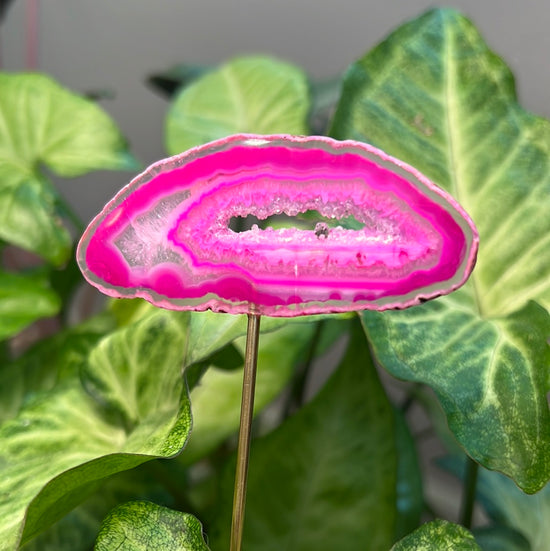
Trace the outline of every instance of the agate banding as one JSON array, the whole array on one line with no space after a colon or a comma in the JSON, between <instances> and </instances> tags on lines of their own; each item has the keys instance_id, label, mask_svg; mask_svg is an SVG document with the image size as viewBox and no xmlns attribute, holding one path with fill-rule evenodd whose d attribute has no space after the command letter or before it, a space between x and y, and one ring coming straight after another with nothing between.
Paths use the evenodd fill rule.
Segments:
<instances>
[{"instance_id":1,"label":"agate banding","mask_svg":"<svg viewBox=\"0 0 550 551\"><path fill-rule=\"evenodd\" d=\"M465 282L474 266L479 238L472 221L454 199L413 168L364 143L316 137L238 135L222 139L155 163L117 194L88 227L78 247L77 260L87 280L108 295L121 298L142 297L160 307L179 310L204 310L286 316L373 309L404 308L455 290ZM253 215L261 220L276 214L294 215L313 210L337 222L333 228L321 222L315 229L285 228L254 228L239 233L230 229L231 218ZM351 216L363 226L358 231L339 227L337 221Z\"/></svg>"}]
</instances>

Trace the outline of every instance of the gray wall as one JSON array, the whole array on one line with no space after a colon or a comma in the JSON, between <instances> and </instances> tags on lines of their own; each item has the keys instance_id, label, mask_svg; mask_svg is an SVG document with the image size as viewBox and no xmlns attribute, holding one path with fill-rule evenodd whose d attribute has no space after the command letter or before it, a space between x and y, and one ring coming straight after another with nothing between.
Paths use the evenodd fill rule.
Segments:
<instances>
[{"instance_id":1,"label":"gray wall","mask_svg":"<svg viewBox=\"0 0 550 551\"><path fill-rule=\"evenodd\" d=\"M166 0L48 0L40 2L39 53L39 69L49 73L67 86L77 90L110 89L116 94L115 99L102 102L131 141L132 149L145 165L165 155L162 145L163 120L167 104L144 85L144 76L182 62L219 63L234 55L253 52L269 53L299 64L315 77L329 77L343 71L349 63L364 53L403 21L419 14L434 3L423 0L336 0L204 0L200 1ZM455 0L453 6L472 18L491 47L505 59L515 73L520 98L526 108L550 118L550 3L546 0ZM130 178L129 174L98 174L75 181L61 183L62 191L86 220L96 213L111 195ZM26 0L16 0L0 32L2 64L6 70L23 70L25 62L24 20Z\"/></svg>"}]
</instances>

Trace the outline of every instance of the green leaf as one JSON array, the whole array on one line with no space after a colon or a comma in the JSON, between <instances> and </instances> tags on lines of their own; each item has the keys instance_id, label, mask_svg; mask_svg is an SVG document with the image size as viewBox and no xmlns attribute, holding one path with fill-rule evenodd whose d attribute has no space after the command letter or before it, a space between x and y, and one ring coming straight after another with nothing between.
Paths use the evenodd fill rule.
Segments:
<instances>
[{"instance_id":1,"label":"green leaf","mask_svg":"<svg viewBox=\"0 0 550 551\"><path fill-rule=\"evenodd\" d=\"M6 496L0 502L0 551L11 550L21 542L25 543L52 524L98 489L110 475L133 468L154 458L174 456L185 444L191 428L190 404L182 375L185 368L206 358L246 332L246 317L207 313L167 312L158 309L104 338L87 357L69 348L64 354L71 355L74 363L53 387L45 382L46 389L29 395L17 415L0 426L0 496ZM286 320L266 320L264 331L280 327Z\"/></svg>"},{"instance_id":2,"label":"green leaf","mask_svg":"<svg viewBox=\"0 0 550 551\"><path fill-rule=\"evenodd\" d=\"M58 196L48 180L37 172L26 172L26 168L5 163L0 157L0 195L3 199L0 205L0 238L11 244L32 252L59 266L67 260L71 250L71 237L64 225L58 211Z\"/></svg>"},{"instance_id":3,"label":"green leaf","mask_svg":"<svg viewBox=\"0 0 550 551\"><path fill-rule=\"evenodd\" d=\"M475 529L473 531L476 541L483 551L532 551L531 547L527 539L515 530L505 526L489 526Z\"/></svg>"},{"instance_id":4,"label":"green leaf","mask_svg":"<svg viewBox=\"0 0 550 551\"><path fill-rule=\"evenodd\" d=\"M165 71L149 76L147 82L160 94L168 98L172 98L178 91L187 86L200 77L214 69L214 67L209 65L189 64L179 64Z\"/></svg>"},{"instance_id":5,"label":"green leaf","mask_svg":"<svg viewBox=\"0 0 550 551\"><path fill-rule=\"evenodd\" d=\"M376 356L389 371L398 378L427 384L434 389L446 413L450 429L472 457L488 468L504 472L526 491L532 493L543 487L550 473L550 417L546 399L547 367L550 363L550 350L545 340L550 331L550 315L541 307L532 302L515 314L489 321L483 320L463 307L458 297L454 296L428 303L410 310L388 314L374 313L363 314L363 319Z\"/></svg>"},{"instance_id":6,"label":"green leaf","mask_svg":"<svg viewBox=\"0 0 550 551\"><path fill-rule=\"evenodd\" d=\"M216 70L208 73L183 89L173 103L168 115L166 125L166 147L170 154L176 154L198 145L236 133L274 134L278 133L307 134L307 119L310 103L307 79L301 70L290 64L269 57L253 56L234 59Z\"/></svg>"},{"instance_id":7,"label":"green leaf","mask_svg":"<svg viewBox=\"0 0 550 551\"><path fill-rule=\"evenodd\" d=\"M470 532L461 526L442 520L436 520L423 525L412 533L401 540L392 547L390 551L481 551L481 549L476 543L474 538Z\"/></svg>"},{"instance_id":8,"label":"green leaf","mask_svg":"<svg viewBox=\"0 0 550 551\"><path fill-rule=\"evenodd\" d=\"M179 512L144 501L134 501L117 507L108 516L103 523L94 548L97 551L111 551L115 549L122 551L144 551L152 549L161 549L165 551L208 551L208 547L205 542L202 533L202 527L199 521L191 515Z\"/></svg>"},{"instance_id":9,"label":"green leaf","mask_svg":"<svg viewBox=\"0 0 550 551\"><path fill-rule=\"evenodd\" d=\"M400 28L384 42L350 68L345 81L343 94L332 127L332 134L339 138L353 138L372 143L414 166L456 197L474 219L480 232L480 253L474 276L477 309L487 317L515 311L532 298L550 307L550 219L547 215L550 198L550 123L522 109L517 102L512 74L500 58L490 51L471 22L449 8L432 11Z\"/></svg>"},{"instance_id":10,"label":"green leaf","mask_svg":"<svg viewBox=\"0 0 550 551\"><path fill-rule=\"evenodd\" d=\"M114 327L112 318L107 315L99 315L78 326L60 332L35 344L14 362L0 366L0 423L16 416L26 401L32 400L35 395L44 391L50 390L63 380L78 377L90 351L105 334Z\"/></svg>"},{"instance_id":11,"label":"green leaf","mask_svg":"<svg viewBox=\"0 0 550 551\"><path fill-rule=\"evenodd\" d=\"M3 474L0 480L0 495L6 496L0 503L0 550L13 550L21 540L25 542L46 528L97 489L108 475L132 468L154 457L170 457L184 446L191 425L190 406L181 376L181 372L187 333L185 316L173 316L161 311L157 315L115 333L105 339L93 350L88 365L82 365L84 382L96 399L85 392L78 376L68 377L50 391L40 393L23 408L17 417L4 423L0 428L0 464Z\"/></svg>"},{"instance_id":12,"label":"green leaf","mask_svg":"<svg viewBox=\"0 0 550 551\"><path fill-rule=\"evenodd\" d=\"M436 9L405 25L349 69L331 131L334 137L366 140L413 165L453 194L473 217L479 229L481 242L478 263L470 282L458 294L405 312L365 315L364 320L378 359L396 376L429 384L438 394L454 434L472 457L487 467L507 473L528 493L540 489L550 477L550 421L546 399L550 361L547 341L550 331L548 313L527 301L535 299L545 306L550 306L550 219L547 215L550 195L550 123L523 111L516 101L512 76L502 61L489 50L471 23L453 10Z\"/></svg>"},{"instance_id":13,"label":"green leaf","mask_svg":"<svg viewBox=\"0 0 550 551\"><path fill-rule=\"evenodd\" d=\"M49 286L46 278L36 276L11 273L0 271L0 340L13 336L33 322L41 318L55 315L60 310L60 301L57 295Z\"/></svg>"},{"instance_id":14,"label":"green leaf","mask_svg":"<svg viewBox=\"0 0 550 551\"><path fill-rule=\"evenodd\" d=\"M395 539L399 539L413 530L419 525L424 506L424 501L421 471L414 441L403 414L398 410L394 410L395 420L395 436L397 455L397 475L396 496L397 512L395 532Z\"/></svg>"},{"instance_id":15,"label":"green leaf","mask_svg":"<svg viewBox=\"0 0 550 551\"><path fill-rule=\"evenodd\" d=\"M0 238L33 252L59 266L65 261L70 251L71 239L59 217L59 199L51 184L39 170L42 164L59 175L69 177L100 169L134 169L138 166L127 150L124 140L107 114L92 102L67 90L45 75L0 73L0 194L3 198L0 209Z\"/></svg>"},{"instance_id":16,"label":"green leaf","mask_svg":"<svg viewBox=\"0 0 550 551\"><path fill-rule=\"evenodd\" d=\"M242 369L232 371L210 368L202 377L199 385L191 391L191 402L194 421L193 430L187 447L182 455L182 460L187 464L191 464L211 451L237 430L239 425L242 385ZM310 324L290 324L271 333L261 334L258 358L258 368L255 397L255 413L259 412L279 394L292 376L297 359L312 335L314 327ZM244 351L245 339L240 339L236 344L240 350Z\"/></svg>"},{"instance_id":17,"label":"green leaf","mask_svg":"<svg viewBox=\"0 0 550 551\"><path fill-rule=\"evenodd\" d=\"M396 482L397 462L394 436L395 422L392 408L378 380L376 371L371 363L367 343L359 328L354 326L351 341L341 366L313 400L269 435L255 441L252 446L243 547L249 551L279 549L305 550L366 549L370 551L387 550L393 539L396 521ZM223 495L222 510L209 532L213 549L226 549L229 536L233 467L229 467Z\"/></svg>"},{"instance_id":18,"label":"green leaf","mask_svg":"<svg viewBox=\"0 0 550 551\"><path fill-rule=\"evenodd\" d=\"M136 169L135 160L128 154L125 141L108 115L94 103L64 88L48 76L36 73L20 74L0 73L0 144L0 159L25 172L29 172L42 162L57 174L67 177L80 175L97 169Z\"/></svg>"},{"instance_id":19,"label":"green leaf","mask_svg":"<svg viewBox=\"0 0 550 551\"><path fill-rule=\"evenodd\" d=\"M489 517L496 525L508 527L522 534L529 543L531 551L546 551L550 539L550 527L547 522L550 517L550 485L546 485L542 490L535 495L527 495L517 488L513 482L499 473L480 469L478 473L478 480L476 490L478 499ZM462 479L464 478L463 465L456 457L447 457L440 461L443 467Z\"/></svg>"},{"instance_id":20,"label":"green leaf","mask_svg":"<svg viewBox=\"0 0 550 551\"><path fill-rule=\"evenodd\" d=\"M156 462L151 462L135 469L113 476L101 487L101 491L97 492L73 510L50 528L23 546L21 551L90 551L95 543L102 522L109 512L117 505L134 499L160 500L166 505L171 503L169 494L150 476L148 466Z\"/></svg>"}]
</instances>

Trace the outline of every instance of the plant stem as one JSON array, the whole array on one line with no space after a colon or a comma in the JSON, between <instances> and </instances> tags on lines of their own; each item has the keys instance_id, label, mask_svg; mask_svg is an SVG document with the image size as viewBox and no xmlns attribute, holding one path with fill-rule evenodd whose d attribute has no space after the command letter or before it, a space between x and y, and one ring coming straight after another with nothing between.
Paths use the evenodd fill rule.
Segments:
<instances>
[{"instance_id":1,"label":"plant stem","mask_svg":"<svg viewBox=\"0 0 550 551\"><path fill-rule=\"evenodd\" d=\"M250 445L255 389L258 350L260 319L260 314L248 314L248 320L242 395L241 410L234 493L230 551L240 551L243 532Z\"/></svg>"},{"instance_id":2,"label":"plant stem","mask_svg":"<svg viewBox=\"0 0 550 551\"><path fill-rule=\"evenodd\" d=\"M478 472L479 467L477 462L467 456L466 463L465 474L461 515L461 524L468 529L470 529L472 525L474 505L475 501Z\"/></svg>"}]
</instances>

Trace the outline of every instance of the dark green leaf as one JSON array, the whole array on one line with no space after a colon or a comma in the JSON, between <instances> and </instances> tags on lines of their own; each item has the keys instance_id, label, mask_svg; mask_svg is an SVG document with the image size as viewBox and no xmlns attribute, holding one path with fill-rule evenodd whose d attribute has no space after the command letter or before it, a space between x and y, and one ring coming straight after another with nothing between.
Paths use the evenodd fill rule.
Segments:
<instances>
[{"instance_id":1,"label":"dark green leaf","mask_svg":"<svg viewBox=\"0 0 550 551\"><path fill-rule=\"evenodd\" d=\"M340 367L313 401L269 435L256 441L252 447L243 548L250 551L290 549L297 551L351 549L387 550L393 540L396 521L396 479L397 463L394 434L395 422L392 408L380 384L371 360L364 336L356 326L347 353ZM209 531L214 549L227 549L230 520L233 468L229 468L222 511Z\"/></svg>"},{"instance_id":2,"label":"dark green leaf","mask_svg":"<svg viewBox=\"0 0 550 551\"><path fill-rule=\"evenodd\" d=\"M60 301L57 295L50 287L45 277L17 274L0 271L0 340L13 336L33 322L41 318L55 315L59 311Z\"/></svg>"},{"instance_id":3,"label":"dark green leaf","mask_svg":"<svg viewBox=\"0 0 550 551\"><path fill-rule=\"evenodd\" d=\"M550 316L541 308L527 302L534 298L547 307L550 303L550 216L550 123L525 112L516 101L512 75L502 61L488 48L471 23L451 9L436 9L403 26L348 70L331 133L336 137L366 140L413 165L451 192L474 218L480 233L480 259L469 284L453 296L404 312L365 315L365 322L379 361L396 376L429 384L436 390L455 436L472 457L487 467L507 473L528 493L540 489L550 477L550 418L546 399L550 361L547 340L550 334Z\"/></svg>"},{"instance_id":4,"label":"dark green leaf","mask_svg":"<svg viewBox=\"0 0 550 551\"><path fill-rule=\"evenodd\" d=\"M147 80L152 87L163 95L169 98L173 97L178 91L187 86L197 79L215 68L208 65L186 64L180 64L166 71L150 76Z\"/></svg>"},{"instance_id":5,"label":"dark green leaf","mask_svg":"<svg viewBox=\"0 0 550 551\"><path fill-rule=\"evenodd\" d=\"M169 495L150 475L148 466L156 462L151 462L135 469L113 476L101 487L101 491L94 494L64 517L57 523L22 547L22 551L90 551L96 539L102 522L112 508L129 500L142 499L160 501L165 505L173 505Z\"/></svg>"},{"instance_id":6,"label":"dark green leaf","mask_svg":"<svg viewBox=\"0 0 550 551\"><path fill-rule=\"evenodd\" d=\"M406 311L385 314L369 313L362 316L377 357L390 372L399 378L428 384L435 390L446 413L450 428L472 457L488 468L502 471L513 478L526 491L535 492L545 484L550 470L550 417L546 399L547 369L550 364L550 351L545 339L550 332L550 315L541 307L532 302L517 313L499 319L483 320L464 307L456 294Z\"/></svg>"},{"instance_id":7,"label":"dark green leaf","mask_svg":"<svg viewBox=\"0 0 550 551\"><path fill-rule=\"evenodd\" d=\"M533 551L527 539L520 533L506 526L491 526L472 530L476 540L482 551Z\"/></svg>"},{"instance_id":8,"label":"dark green leaf","mask_svg":"<svg viewBox=\"0 0 550 551\"><path fill-rule=\"evenodd\" d=\"M110 513L103 523L94 550L99 551L145 551L153 549L161 549L165 551L209 551L202 534L202 527L199 521L191 515L179 512L144 501L134 501L117 507Z\"/></svg>"},{"instance_id":9,"label":"dark green leaf","mask_svg":"<svg viewBox=\"0 0 550 551\"><path fill-rule=\"evenodd\" d=\"M406 421L400 411L396 410L395 415L396 420L395 431L397 458L397 511L395 535L395 539L399 539L412 531L419 525L424 506L423 490L421 472L414 440L407 425Z\"/></svg>"},{"instance_id":10,"label":"dark green leaf","mask_svg":"<svg viewBox=\"0 0 550 551\"><path fill-rule=\"evenodd\" d=\"M548 523L550 516L550 485L547 485L535 495L527 495L523 492L509 479L499 473L480 469L478 474L477 491L477 497L490 518L496 525L508 527L522 534L529 543L531 551L546 551L550 539L550 527ZM457 457L447 457L439 462L443 467L462 479L464 478L463 465Z\"/></svg>"},{"instance_id":11,"label":"dark green leaf","mask_svg":"<svg viewBox=\"0 0 550 551\"><path fill-rule=\"evenodd\" d=\"M176 98L169 112L166 125L166 146L170 154L177 154L194 146L237 133L273 134L278 133L307 134L306 121L309 109L309 96L307 79L299 69L289 64L266 57L255 56L235 59L200 78L184 89Z\"/></svg>"},{"instance_id":12,"label":"dark green leaf","mask_svg":"<svg viewBox=\"0 0 550 551\"><path fill-rule=\"evenodd\" d=\"M461 526L442 520L437 520L423 525L412 533L401 540L392 547L390 551L481 551L474 538L471 533Z\"/></svg>"},{"instance_id":13,"label":"dark green leaf","mask_svg":"<svg viewBox=\"0 0 550 551\"><path fill-rule=\"evenodd\" d=\"M199 384L191 391L191 399L194 424L189 443L181 457L186 464L191 464L212 450L237 430L239 424L242 386L242 369L230 372L226 370L211 368L203 376ZM292 376L296 361L313 333L313 326L309 324L296 324L292 323L271 333L261 334L258 358L258 370L255 397L255 413L259 412L278 395ZM243 354L245 344L244 339L240 339L236 344Z\"/></svg>"}]
</instances>

